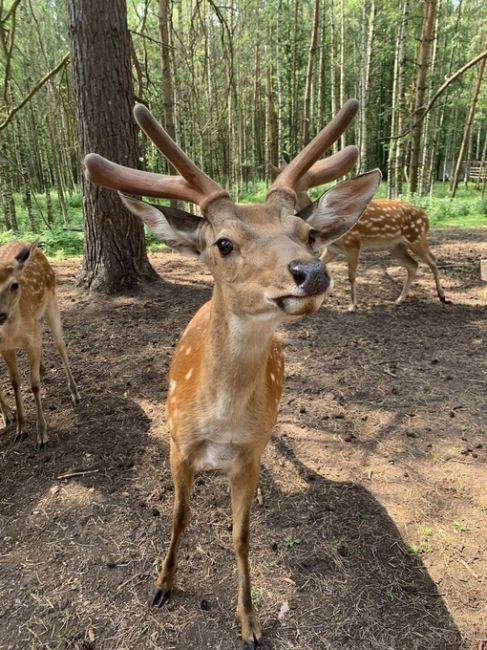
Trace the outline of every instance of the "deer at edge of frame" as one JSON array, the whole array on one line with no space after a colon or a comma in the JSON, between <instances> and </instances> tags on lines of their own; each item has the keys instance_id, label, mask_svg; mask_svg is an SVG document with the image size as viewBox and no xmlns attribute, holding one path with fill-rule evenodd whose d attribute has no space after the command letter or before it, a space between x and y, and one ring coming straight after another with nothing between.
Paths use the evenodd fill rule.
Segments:
<instances>
[{"instance_id":1,"label":"deer at edge of frame","mask_svg":"<svg viewBox=\"0 0 487 650\"><path fill-rule=\"evenodd\" d=\"M23 348L27 353L31 374L31 388L35 399L37 414L37 446L40 451L48 445L47 425L43 411L40 393L42 366L42 333L39 320L45 313L57 349L62 359L73 404L78 404L80 397L70 369L55 292L55 275L48 261L36 244L14 241L0 247L0 351L6 363L15 397L16 407L16 441L24 440L26 434L25 427L26 420L20 388L20 378L17 367L16 349ZM0 407L7 427L15 419L0 390Z\"/></svg>"},{"instance_id":2,"label":"deer at edge of frame","mask_svg":"<svg viewBox=\"0 0 487 650\"><path fill-rule=\"evenodd\" d=\"M429 266L434 277L438 298L447 305L452 301L447 300L441 283L435 258L429 247L427 236L429 228L429 221L423 209L401 200L387 199L375 199L370 201L359 222L344 235L329 245L320 258L326 264L334 260L341 254L345 256L347 262L351 296L349 311L357 311L356 284L356 275L361 250L389 251L399 264L405 268L407 273L401 293L395 302L399 306L409 297L413 297L411 286L416 276L418 263L408 252L413 252ZM296 207L306 216L306 209L313 210L313 203L305 188L297 188L297 198ZM277 178L286 165L279 167L270 165L272 178Z\"/></svg>"},{"instance_id":3,"label":"deer at edge of frame","mask_svg":"<svg viewBox=\"0 0 487 650\"><path fill-rule=\"evenodd\" d=\"M91 153L84 160L86 177L94 183L120 191L123 204L149 226L160 239L183 254L199 257L212 273L215 283L211 301L202 306L190 322L177 345L170 368L167 411L170 434L170 461L175 493L172 533L169 548L156 582L151 604L159 608L169 599L175 582L176 555L180 537L189 520L189 499L194 473L204 469L223 469L230 479L234 545L238 576L237 615L240 621L245 649L268 648L252 603L248 560L250 507L259 476L261 457L277 417L284 372L283 356L275 332L277 326L318 310L332 284L323 263L312 253L344 234L356 223L381 180L378 169L340 184L326 193L306 219L295 213L296 185L308 187L338 178L353 167L358 153L352 145L324 160L317 160L351 122L359 104L350 99L333 120L314 138L270 187L264 205L236 205L222 188L199 169L172 140L143 105L135 105L135 120L181 176L165 176L126 168ZM145 203L126 194L182 199L199 205L203 218L173 208Z\"/></svg>"}]
</instances>

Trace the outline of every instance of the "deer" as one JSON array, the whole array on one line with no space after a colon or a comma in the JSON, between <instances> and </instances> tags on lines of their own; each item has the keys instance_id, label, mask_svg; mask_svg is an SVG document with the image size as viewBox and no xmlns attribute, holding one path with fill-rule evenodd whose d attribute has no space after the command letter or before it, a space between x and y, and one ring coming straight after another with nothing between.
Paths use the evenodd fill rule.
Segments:
<instances>
[{"instance_id":1,"label":"deer","mask_svg":"<svg viewBox=\"0 0 487 650\"><path fill-rule=\"evenodd\" d=\"M37 415L37 449L42 452L48 445L47 424L43 410L40 392L42 375L44 370L42 360L42 332L39 320L45 314L64 367L72 402L75 406L80 400L79 392L70 368L55 291L55 274L47 259L36 243L30 244L23 242L13 241L0 247L0 352L6 363L15 398L16 410L15 418L0 390L0 406L6 427L10 426L16 419L16 429L15 442L23 441L27 435L25 414L21 392L21 386L16 357L16 350L20 348L25 350L29 361L31 380L31 389L35 400Z\"/></svg>"},{"instance_id":2,"label":"deer","mask_svg":"<svg viewBox=\"0 0 487 650\"><path fill-rule=\"evenodd\" d=\"M413 252L429 266L433 274L438 297L442 303L451 304L450 300L446 299L439 275L436 260L429 247L428 238L429 222L424 210L402 200L384 199L372 199L367 207L358 223L343 236L328 246L321 256L322 261L327 264L343 254L346 258L351 292L351 303L348 310L352 312L357 311L356 275L361 250L389 251L406 270L407 275L400 295L395 302L399 306L409 297L414 297L411 287L417 274L418 262L410 255L409 251ZM313 210L313 203L306 190L303 186L297 190L297 209L306 214L306 209ZM276 179L287 165L283 162L279 167L271 164L270 171L272 178Z\"/></svg>"},{"instance_id":3,"label":"deer","mask_svg":"<svg viewBox=\"0 0 487 650\"><path fill-rule=\"evenodd\" d=\"M195 474L207 469L224 471L230 482L233 541L238 575L237 612L244 649L269 648L252 602L249 566L250 510L260 471L261 457L276 422L284 377L284 358L276 331L279 325L317 311L333 284L324 265L314 252L342 236L356 223L381 180L379 169L332 187L305 218L295 211L297 185L308 187L339 177L352 168L359 153L351 144L323 161L319 159L327 148L338 139L355 115L359 103L350 99L324 129L302 150L269 189L264 204L236 204L225 189L207 175L180 149L143 104L134 107L135 121L180 175L168 176L127 168L91 152L84 159L85 177L97 185L118 191L124 206L145 223L159 239L182 254L199 258L215 279L212 298L197 311L183 333L175 349L168 376L167 420L170 438L170 465L175 492L171 538L149 602L158 609L168 602L174 590L179 542L190 520L190 494ZM140 196L183 200L198 204L202 217L178 209L140 201Z\"/></svg>"}]
</instances>

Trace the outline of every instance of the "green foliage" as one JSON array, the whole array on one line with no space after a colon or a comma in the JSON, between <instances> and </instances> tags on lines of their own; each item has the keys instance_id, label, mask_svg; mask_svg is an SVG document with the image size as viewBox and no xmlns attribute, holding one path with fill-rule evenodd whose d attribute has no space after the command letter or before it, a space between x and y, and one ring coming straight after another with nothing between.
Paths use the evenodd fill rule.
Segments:
<instances>
[{"instance_id":1,"label":"green foliage","mask_svg":"<svg viewBox=\"0 0 487 650\"><path fill-rule=\"evenodd\" d=\"M301 542L300 538L298 538L293 535L289 536L284 541L287 547L291 549L300 544Z\"/></svg>"},{"instance_id":2,"label":"green foliage","mask_svg":"<svg viewBox=\"0 0 487 650\"><path fill-rule=\"evenodd\" d=\"M32 232L29 226L27 214L20 195L14 195L19 231L15 233L11 231L0 231L0 245L14 239L29 241L39 240L48 256L62 258L81 255L83 250L82 213L82 197L79 191L66 196L66 203L70 225L65 228L57 194L54 190L52 196L53 210L55 223L49 228L43 220L46 213L46 200L44 194L36 194L33 198L35 221L39 228L39 233ZM425 197L404 195L402 199L424 208L433 227L472 227L487 226L487 196L482 197L473 185L467 189L462 185L459 189L457 197L452 200L448 198L448 184L437 182L434 187L433 195ZM251 184L245 192L241 192L239 199L242 203L264 202L268 185L264 180L255 184ZM145 240L148 251L159 250L165 245L156 238L149 229L145 229ZM310 194L313 201L325 191L322 187L311 189ZM386 184L382 183L376 195L377 199L386 196L387 189Z\"/></svg>"}]
</instances>

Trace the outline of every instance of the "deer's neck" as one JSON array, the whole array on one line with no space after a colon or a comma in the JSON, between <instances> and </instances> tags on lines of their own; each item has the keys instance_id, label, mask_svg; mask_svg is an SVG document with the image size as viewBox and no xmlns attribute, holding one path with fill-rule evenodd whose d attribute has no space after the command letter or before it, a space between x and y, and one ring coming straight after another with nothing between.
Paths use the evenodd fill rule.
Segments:
<instances>
[{"instance_id":1,"label":"deer's neck","mask_svg":"<svg viewBox=\"0 0 487 650\"><path fill-rule=\"evenodd\" d=\"M261 321L245 316L238 316L228 310L219 292L216 288L212 300L212 309L207 332L207 337L203 361L205 384L212 401L217 403L217 410L221 413L228 411L237 411L245 406L255 393L259 391L265 382L265 372L273 335L278 325L278 320Z\"/></svg>"}]
</instances>

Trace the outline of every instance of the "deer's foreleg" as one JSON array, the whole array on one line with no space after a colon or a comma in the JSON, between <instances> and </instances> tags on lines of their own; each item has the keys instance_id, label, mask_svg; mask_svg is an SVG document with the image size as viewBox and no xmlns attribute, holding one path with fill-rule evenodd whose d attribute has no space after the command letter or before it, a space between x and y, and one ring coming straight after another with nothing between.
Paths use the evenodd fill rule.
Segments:
<instances>
[{"instance_id":1,"label":"deer's foreleg","mask_svg":"<svg viewBox=\"0 0 487 650\"><path fill-rule=\"evenodd\" d=\"M20 377L18 372L16 356L15 350L7 350L2 352L5 361L7 366L12 387L14 391L16 406L16 442L23 440L26 434L25 429L25 413L20 388Z\"/></svg>"},{"instance_id":2,"label":"deer's foreleg","mask_svg":"<svg viewBox=\"0 0 487 650\"><path fill-rule=\"evenodd\" d=\"M12 412L5 399L4 395L2 391L0 391L0 409L2 413L6 427L13 423L14 419Z\"/></svg>"},{"instance_id":3,"label":"deer's foreleg","mask_svg":"<svg viewBox=\"0 0 487 650\"><path fill-rule=\"evenodd\" d=\"M153 593L151 604L156 607L162 607L169 599L173 590L177 565L177 552L181 535L189 523L190 515L189 502L194 473L193 468L190 464L182 459L173 442L171 440L171 451L170 455L171 471L173 479L175 500L174 505L171 540L167 554L155 583L156 587Z\"/></svg>"},{"instance_id":4,"label":"deer's foreleg","mask_svg":"<svg viewBox=\"0 0 487 650\"><path fill-rule=\"evenodd\" d=\"M40 377L42 357L42 344L39 336L30 342L26 349L30 365L31 379L31 389L35 400L37 415L37 445L39 450L43 449L48 445L47 425L43 411L40 392L41 386L41 381Z\"/></svg>"},{"instance_id":5,"label":"deer's foreleg","mask_svg":"<svg viewBox=\"0 0 487 650\"><path fill-rule=\"evenodd\" d=\"M360 253L360 246L350 246L345 249L348 268L348 274L350 285L351 299L351 303L349 307L349 311L353 312L357 310L356 285L356 275Z\"/></svg>"},{"instance_id":6,"label":"deer's foreleg","mask_svg":"<svg viewBox=\"0 0 487 650\"><path fill-rule=\"evenodd\" d=\"M235 473L230 475L233 524L233 540L237 562L238 584L237 616L241 625L241 631L245 649L250 650L267 647L261 636L261 629L252 602L248 559L249 545L249 524L252 501L259 475L260 458L239 466Z\"/></svg>"}]
</instances>

